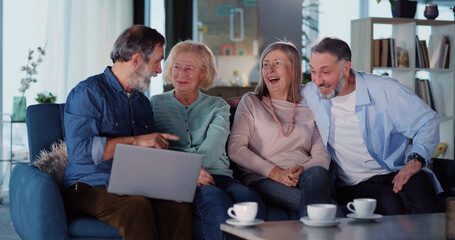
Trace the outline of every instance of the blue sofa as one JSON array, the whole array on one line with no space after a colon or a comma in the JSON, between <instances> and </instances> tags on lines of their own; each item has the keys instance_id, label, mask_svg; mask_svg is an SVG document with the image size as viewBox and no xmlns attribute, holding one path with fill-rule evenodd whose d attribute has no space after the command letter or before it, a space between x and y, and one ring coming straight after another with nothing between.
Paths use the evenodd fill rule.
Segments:
<instances>
[{"instance_id":1,"label":"blue sofa","mask_svg":"<svg viewBox=\"0 0 455 240\"><path fill-rule=\"evenodd\" d=\"M41 150L50 150L51 144L59 140L63 140L65 136L63 125L63 116L64 104L41 104L31 106L27 109L26 120L29 142L30 160L30 164L19 164L15 166L11 174L9 190L11 219L14 227L19 236L23 239L45 240L52 239L122 239L119 233L119 230L103 222L89 217L67 218L60 189L57 184L56 180L50 175L41 171L33 165L33 163Z\"/></svg>"},{"instance_id":2,"label":"blue sofa","mask_svg":"<svg viewBox=\"0 0 455 240\"><path fill-rule=\"evenodd\" d=\"M67 218L60 190L54 178L50 175L36 168L33 163L41 150L49 150L52 143L65 138L65 132L63 126L63 118L64 104L40 104L31 106L27 109L26 120L29 140L30 164L19 164L15 166L11 174L9 190L11 219L16 231L21 238L26 240L31 239L35 240L62 239L121 239L118 229L96 219L88 217ZM455 196L455 161L443 159L434 159L433 168L445 191L440 197L441 211L443 211L446 197ZM277 207L267 206L267 221L298 219L298 212L288 213ZM193 227L194 239L199 239L198 233L200 228L200 223L197 218L193 218ZM231 111L232 117L235 113L234 107Z\"/></svg>"},{"instance_id":3,"label":"blue sofa","mask_svg":"<svg viewBox=\"0 0 455 240\"><path fill-rule=\"evenodd\" d=\"M47 239L121 239L119 230L105 223L90 217L67 218L60 190L56 181L52 176L36 168L33 163L41 150L49 151L51 144L59 140L64 140L65 134L63 123L64 104L39 104L27 107L26 120L29 142L30 164L19 164L13 168L10 180L10 209L12 222L16 231L22 239L31 239L36 240ZM267 206L267 221L277 220L298 219L298 212L288 213L276 207ZM199 239L200 220L193 218L194 239Z\"/></svg>"}]
</instances>

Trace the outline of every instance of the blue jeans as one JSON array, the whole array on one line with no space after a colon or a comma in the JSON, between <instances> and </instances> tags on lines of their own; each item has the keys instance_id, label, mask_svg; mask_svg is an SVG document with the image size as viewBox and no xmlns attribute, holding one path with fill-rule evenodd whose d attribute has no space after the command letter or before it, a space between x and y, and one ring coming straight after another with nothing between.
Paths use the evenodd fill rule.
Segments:
<instances>
[{"instance_id":1,"label":"blue jeans","mask_svg":"<svg viewBox=\"0 0 455 240\"><path fill-rule=\"evenodd\" d=\"M269 178L259 180L248 185L258 192L266 203L283 207L289 211L296 211L300 213L300 216L307 216L306 206L309 204L318 203L331 203L337 205L337 216L343 217L344 215L336 202L331 198L331 186L328 172L325 168L317 166L306 169L300 176L298 187L289 187L281 183L275 181Z\"/></svg>"},{"instance_id":2,"label":"blue jeans","mask_svg":"<svg viewBox=\"0 0 455 240\"><path fill-rule=\"evenodd\" d=\"M228 208L233 206L234 203L241 202L247 202L252 201L258 203L258 211L256 219L265 219L265 206L260 197L255 191L230 177L221 175L212 175L216 185L205 185L197 187L193 203L193 214L199 218L201 224L201 228L193 229L195 236L208 240L222 239L222 233L220 229L220 224L225 222L229 217L227 213Z\"/></svg>"}]
</instances>

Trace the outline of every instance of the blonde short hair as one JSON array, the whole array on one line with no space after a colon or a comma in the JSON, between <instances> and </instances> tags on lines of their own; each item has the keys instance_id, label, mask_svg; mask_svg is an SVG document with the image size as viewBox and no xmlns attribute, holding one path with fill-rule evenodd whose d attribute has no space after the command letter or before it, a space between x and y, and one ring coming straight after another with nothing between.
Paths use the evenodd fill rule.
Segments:
<instances>
[{"instance_id":1,"label":"blonde short hair","mask_svg":"<svg viewBox=\"0 0 455 240\"><path fill-rule=\"evenodd\" d=\"M172 69L175 60L178 55L182 53L188 53L193 55L201 72L202 79L199 79L199 88L205 89L209 89L214 85L217 74L217 70L215 64L215 58L211 50L204 44L196 42L189 40L185 40L187 41L180 42L173 47L168 57L165 62L165 69L164 78L166 83L172 83Z\"/></svg>"},{"instance_id":2,"label":"blonde short hair","mask_svg":"<svg viewBox=\"0 0 455 240\"><path fill-rule=\"evenodd\" d=\"M299 102L302 98L300 93L301 85L302 74L301 65L301 58L299 53L296 47L290 42L279 41L269 45L263 52L260 58L259 64L259 68L260 80L255 90L256 95L261 99L265 96L269 97L269 92L263 78L262 71L262 66L265 56L269 53L275 50L279 50L283 52L288 58L291 63L292 67L292 71L293 80L290 86L289 93L286 101L295 102Z\"/></svg>"}]
</instances>

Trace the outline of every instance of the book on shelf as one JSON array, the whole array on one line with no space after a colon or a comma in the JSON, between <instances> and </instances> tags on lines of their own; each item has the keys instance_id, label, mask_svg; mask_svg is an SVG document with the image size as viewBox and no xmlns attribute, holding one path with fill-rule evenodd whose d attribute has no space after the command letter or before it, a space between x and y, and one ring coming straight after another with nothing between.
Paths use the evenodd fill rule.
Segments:
<instances>
[{"instance_id":1,"label":"book on shelf","mask_svg":"<svg viewBox=\"0 0 455 240\"><path fill-rule=\"evenodd\" d=\"M432 34L430 36L428 50L429 52L430 68L443 68L448 67L447 61L448 62L449 62L450 54L450 41L449 37L442 34Z\"/></svg>"},{"instance_id":2,"label":"book on shelf","mask_svg":"<svg viewBox=\"0 0 455 240\"><path fill-rule=\"evenodd\" d=\"M431 104L428 85L428 80L424 79L420 79L420 87L421 97L427 105L431 106Z\"/></svg>"},{"instance_id":3,"label":"book on shelf","mask_svg":"<svg viewBox=\"0 0 455 240\"><path fill-rule=\"evenodd\" d=\"M415 53L416 59L416 68L424 68L425 65L424 64L423 50L421 46L420 40L419 40L418 36L415 37L415 41L416 55Z\"/></svg>"},{"instance_id":4,"label":"book on shelf","mask_svg":"<svg viewBox=\"0 0 455 240\"><path fill-rule=\"evenodd\" d=\"M374 39L373 42L373 66L376 67L397 67L397 56L395 43L395 39L391 38L385 38L381 39Z\"/></svg>"},{"instance_id":5,"label":"book on shelf","mask_svg":"<svg viewBox=\"0 0 455 240\"><path fill-rule=\"evenodd\" d=\"M397 62L396 51L395 40L394 38L390 38L389 41L390 57L390 67L397 67Z\"/></svg>"},{"instance_id":6,"label":"book on shelf","mask_svg":"<svg viewBox=\"0 0 455 240\"><path fill-rule=\"evenodd\" d=\"M422 79L416 78L415 81L415 93L428 105L436 112L438 112L437 106L435 98L436 97L434 87L431 86L430 80L426 79Z\"/></svg>"},{"instance_id":7,"label":"book on shelf","mask_svg":"<svg viewBox=\"0 0 455 240\"><path fill-rule=\"evenodd\" d=\"M429 56L427 47L426 42L426 40L420 40L419 42L420 44L421 49L422 47L422 52L424 65L423 66L424 68L428 68L430 67L429 64Z\"/></svg>"},{"instance_id":8,"label":"book on shelf","mask_svg":"<svg viewBox=\"0 0 455 240\"><path fill-rule=\"evenodd\" d=\"M381 65L381 60L380 62L381 57L380 52L381 44L381 40L379 39L374 39L373 42L373 67L380 67Z\"/></svg>"},{"instance_id":9,"label":"book on shelf","mask_svg":"<svg viewBox=\"0 0 455 240\"><path fill-rule=\"evenodd\" d=\"M389 56L389 40L387 39L381 39L381 67L387 67Z\"/></svg>"},{"instance_id":10,"label":"book on shelf","mask_svg":"<svg viewBox=\"0 0 455 240\"><path fill-rule=\"evenodd\" d=\"M442 57L442 59L440 63L440 68L444 68L447 69L449 68L450 56L450 40L446 35L444 38L444 44L442 52L443 52Z\"/></svg>"}]
</instances>

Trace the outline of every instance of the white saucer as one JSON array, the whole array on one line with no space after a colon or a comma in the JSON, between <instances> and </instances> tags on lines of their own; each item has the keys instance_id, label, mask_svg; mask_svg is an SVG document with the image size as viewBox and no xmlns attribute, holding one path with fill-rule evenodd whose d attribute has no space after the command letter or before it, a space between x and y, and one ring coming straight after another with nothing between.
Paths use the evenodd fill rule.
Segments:
<instances>
[{"instance_id":1,"label":"white saucer","mask_svg":"<svg viewBox=\"0 0 455 240\"><path fill-rule=\"evenodd\" d=\"M264 220L259 219L255 219L252 221L240 221L236 219L230 218L231 219L227 219L226 222L228 224L236 226L252 226L260 224L264 222Z\"/></svg>"},{"instance_id":2,"label":"white saucer","mask_svg":"<svg viewBox=\"0 0 455 240\"><path fill-rule=\"evenodd\" d=\"M307 217L301 217L300 220L301 221L305 224L309 226L316 227L327 227L336 226L340 221L339 217L329 221L318 221L312 220Z\"/></svg>"},{"instance_id":3,"label":"white saucer","mask_svg":"<svg viewBox=\"0 0 455 240\"><path fill-rule=\"evenodd\" d=\"M358 214L352 213L348 214L347 213L347 217L358 221L373 221L379 219L383 217L381 214L374 214L368 217L360 217L356 215Z\"/></svg>"}]
</instances>

